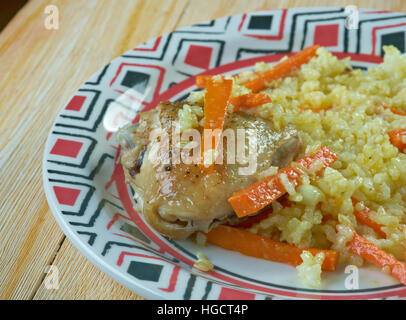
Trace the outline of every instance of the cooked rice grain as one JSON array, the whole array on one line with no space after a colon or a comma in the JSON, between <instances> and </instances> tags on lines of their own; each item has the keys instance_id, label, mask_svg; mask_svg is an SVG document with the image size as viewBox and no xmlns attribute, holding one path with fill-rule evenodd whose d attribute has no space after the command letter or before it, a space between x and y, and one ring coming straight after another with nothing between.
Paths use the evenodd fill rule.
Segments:
<instances>
[{"instance_id":1,"label":"cooked rice grain","mask_svg":"<svg viewBox=\"0 0 406 320\"><path fill-rule=\"evenodd\" d=\"M312 153L322 145L326 145L329 149L338 154L338 161L317 178L310 176L301 182L305 184L294 192L288 183L285 187L291 195L290 200L294 200L291 207L273 206L274 211L272 215L251 228L252 232L270 236L303 247L331 248L340 251L342 262L362 265L362 259L349 253L345 245L355 231L367 237L381 248L403 261L406 241L406 155L391 144L387 132L391 130L406 128L406 117L398 115L382 107L388 107L406 111L406 57L392 46L386 46L383 63L364 72L352 69L348 59L340 60L323 48L318 49L317 56L288 77L271 82L268 89L262 91L270 95L272 102L257 108L256 115L272 120L276 128L281 128L290 123L294 124L299 130L305 146L305 154ZM370 228L356 223L351 196L363 202L357 205L357 209L367 205L372 211L370 218L383 225L388 239L382 239ZM319 215L332 217L341 221L336 231L333 223L323 222ZM326 109L321 112L312 112L311 109ZM267 68L262 64L257 64L258 69ZM317 218L310 218L313 214Z\"/></svg>"}]
</instances>

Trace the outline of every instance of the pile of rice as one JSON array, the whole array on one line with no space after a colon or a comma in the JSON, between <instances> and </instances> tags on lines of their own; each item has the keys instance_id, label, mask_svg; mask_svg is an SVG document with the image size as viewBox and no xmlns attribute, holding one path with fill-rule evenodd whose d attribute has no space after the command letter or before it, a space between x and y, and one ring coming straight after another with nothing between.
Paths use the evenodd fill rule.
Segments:
<instances>
[{"instance_id":1,"label":"pile of rice","mask_svg":"<svg viewBox=\"0 0 406 320\"><path fill-rule=\"evenodd\" d=\"M362 266L363 259L349 252L345 245L355 231L398 259L404 261L406 240L406 155L391 144L387 131L406 128L406 117L392 113L387 107L406 111L406 58L394 46L388 46L383 49L385 54L383 63L364 72L351 67L348 59L339 60L324 48L319 48L316 56L289 77L272 81L263 92L269 94L272 102L249 111L256 115L273 121L276 128L282 128L290 122L297 127L305 147L303 154L311 154L323 144L338 155L338 160L320 176L316 178L305 176L300 187L288 194L293 206L285 207L276 201L272 204L274 213L251 228L251 232L289 243L304 248L308 247L339 250L341 263ZM388 238L382 239L370 227L356 223L352 196L361 202L356 205L359 210L366 206L373 210L370 217L382 226ZM321 269L313 266L323 260L306 256L302 266L297 268L305 285L317 287ZM202 93L196 92L189 97L189 103L201 105ZM239 85L236 80L232 94L247 93L247 89ZM322 218L329 215L339 221L337 230L333 222ZM255 66L256 70L270 68L268 64L260 63ZM241 79L252 76L252 72L248 71L240 75Z\"/></svg>"}]
</instances>

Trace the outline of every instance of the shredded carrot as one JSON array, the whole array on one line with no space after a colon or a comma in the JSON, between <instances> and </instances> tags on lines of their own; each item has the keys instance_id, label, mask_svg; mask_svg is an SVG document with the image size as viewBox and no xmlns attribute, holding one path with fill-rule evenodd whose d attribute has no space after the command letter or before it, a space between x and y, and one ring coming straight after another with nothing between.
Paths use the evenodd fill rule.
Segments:
<instances>
[{"instance_id":1,"label":"shredded carrot","mask_svg":"<svg viewBox=\"0 0 406 320\"><path fill-rule=\"evenodd\" d=\"M263 104L271 102L269 95L265 94L257 93L259 94L247 94L231 98L230 103L234 106L234 110L238 110L242 108L251 108L259 106Z\"/></svg>"},{"instance_id":2,"label":"shredded carrot","mask_svg":"<svg viewBox=\"0 0 406 320\"><path fill-rule=\"evenodd\" d=\"M199 163L199 167L207 171L212 169L214 162L214 155L206 155L209 150L215 151L217 149L223 129L224 123L233 83L231 80L220 77L218 78L211 78L208 80L205 94L204 115L205 118L204 123L204 132L201 145L201 154ZM208 142L206 134L211 139L211 143L204 143ZM211 158L208 164L207 157L211 156Z\"/></svg>"},{"instance_id":3,"label":"shredded carrot","mask_svg":"<svg viewBox=\"0 0 406 320\"><path fill-rule=\"evenodd\" d=\"M296 54L285 60L281 62L272 68L263 72L258 72L256 77L248 82L244 83L244 86L250 89L255 93L260 91L266 87L266 83L276 79L285 77L294 71L298 69L302 65L310 61L310 59L316 55L316 52L319 47L318 45L314 45L304 49Z\"/></svg>"},{"instance_id":4,"label":"shredded carrot","mask_svg":"<svg viewBox=\"0 0 406 320\"><path fill-rule=\"evenodd\" d=\"M406 148L406 144L404 141L405 138L406 140L406 129L400 129L396 130L393 130L388 132L388 133L391 143L399 149L399 151L403 153Z\"/></svg>"},{"instance_id":5,"label":"shredded carrot","mask_svg":"<svg viewBox=\"0 0 406 320\"><path fill-rule=\"evenodd\" d=\"M386 238L386 234L382 229L382 225L376 222L369 217L371 211L368 207L364 207L364 209L359 211L355 209L356 205L359 201L354 198L352 198L353 205L354 207L354 214L357 220L357 221L370 227L383 238Z\"/></svg>"},{"instance_id":6,"label":"shredded carrot","mask_svg":"<svg viewBox=\"0 0 406 320\"><path fill-rule=\"evenodd\" d=\"M325 258L322 267L323 270L334 271L338 262L338 252L332 250L312 249L302 249L292 245L274 240L258 235L252 233L248 231L224 225L220 225L209 232L206 235L207 242L228 250L236 251L242 254L253 257L276 262L286 263L296 267L302 263L302 259L300 256L304 250L311 252L314 255L321 252L325 254Z\"/></svg>"},{"instance_id":7,"label":"shredded carrot","mask_svg":"<svg viewBox=\"0 0 406 320\"><path fill-rule=\"evenodd\" d=\"M253 213L257 212L275 200L279 198L287 192L280 179L280 174L285 174L290 182L296 187L300 184L300 173L290 165L284 168L279 170L277 174L267 177L248 187L234 193L228 200L238 217L243 217ZM338 156L323 145L315 154L303 157L296 162L308 169L316 160L321 160L323 166L315 173L318 173L328 166L335 162Z\"/></svg>"},{"instance_id":8,"label":"shredded carrot","mask_svg":"<svg viewBox=\"0 0 406 320\"><path fill-rule=\"evenodd\" d=\"M354 233L353 239L346 244L353 253L358 255L364 259L382 268L386 268L390 275L391 275L397 279L403 284L406 285L406 264L399 261L394 257L376 246L376 245L362 237L356 233Z\"/></svg>"},{"instance_id":9,"label":"shredded carrot","mask_svg":"<svg viewBox=\"0 0 406 320\"><path fill-rule=\"evenodd\" d=\"M195 78L195 85L199 88L206 88L207 84L209 79L215 76L219 78L221 78L225 79L225 76L221 75L197 75ZM227 79L231 79L232 76L227 76Z\"/></svg>"},{"instance_id":10,"label":"shredded carrot","mask_svg":"<svg viewBox=\"0 0 406 320\"><path fill-rule=\"evenodd\" d=\"M201 88L205 88L208 81L212 76L208 75L197 75L195 79L195 83L197 87Z\"/></svg>"},{"instance_id":11,"label":"shredded carrot","mask_svg":"<svg viewBox=\"0 0 406 320\"><path fill-rule=\"evenodd\" d=\"M403 116L406 116L406 112L404 112L400 110L388 107L389 106L383 106L384 109L389 109L392 113Z\"/></svg>"}]
</instances>

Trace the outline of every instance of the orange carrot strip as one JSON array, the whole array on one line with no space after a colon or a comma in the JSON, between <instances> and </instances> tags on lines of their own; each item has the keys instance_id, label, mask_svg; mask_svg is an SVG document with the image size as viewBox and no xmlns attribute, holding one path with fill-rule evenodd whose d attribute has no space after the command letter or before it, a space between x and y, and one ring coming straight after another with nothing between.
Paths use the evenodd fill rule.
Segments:
<instances>
[{"instance_id":1,"label":"orange carrot strip","mask_svg":"<svg viewBox=\"0 0 406 320\"><path fill-rule=\"evenodd\" d=\"M304 250L311 252L313 256L321 252L325 253L325 257L321 270L334 271L338 261L338 252L333 250L311 249L302 249L290 244L280 242L261 236L252 233L248 231L231 227L229 226L221 225L209 231L206 235L207 242L228 250L236 251L242 254L253 257L276 262L286 263L296 267L302 263L302 259L300 256Z\"/></svg>"},{"instance_id":2,"label":"orange carrot strip","mask_svg":"<svg viewBox=\"0 0 406 320\"><path fill-rule=\"evenodd\" d=\"M398 148L400 152L404 152L404 151L406 148L406 143L403 142L403 137L406 137L406 129L399 129L397 130L393 130L388 132L389 137L392 144Z\"/></svg>"},{"instance_id":3,"label":"orange carrot strip","mask_svg":"<svg viewBox=\"0 0 406 320\"><path fill-rule=\"evenodd\" d=\"M269 95L265 94L257 93L259 94L247 94L231 98L230 103L234 106L234 110L238 110L242 108L250 108L259 106L263 104L271 102Z\"/></svg>"},{"instance_id":4,"label":"orange carrot strip","mask_svg":"<svg viewBox=\"0 0 406 320\"><path fill-rule=\"evenodd\" d=\"M217 146L219 143L222 132L232 89L233 81L229 79L225 79L220 77L221 78L209 78L207 83L205 95L204 114L205 119L204 122L204 134L202 138L201 149L201 153L199 166L206 171L210 171L213 167L213 163L208 165L205 162L205 152L210 149L217 150ZM212 139L211 143L205 143L205 135L209 135Z\"/></svg>"},{"instance_id":5,"label":"orange carrot strip","mask_svg":"<svg viewBox=\"0 0 406 320\"><path fill-rule=\"evenodd\" d=\"M247 229L267 218L273 211L273 207L268 207L270 208L267 208L263 211L259 213L250 216L245 220L237 224L231 226L239 228ZM292 203L286 198L288 197L283 197L279 199L279 203L284 207L291 207Z\"/></svg>"},{"instance_id":6,"label":"orange carrot strip","mask_svg":"<svg viewBox=\"0 0 406 320\"><path fill-rule=\"evenodd\" d=\"M319 47L318 45L314 45L304 49L296 54L285 60L281 62L272 68L263 72L258 72L257 77L245 83L244 86L252 90L253 93L258 92L266 87L266 83L272 81L276 79L285 77L294 71L300 68L300 66L310 61L310 59L316 55L316 52Z\"/></svg>"},{"instance_id":7,"label":"orange carrot strip","mask_svg":"<svg viewBox=\"0 0 406 320\"><path fill-rule=\"evenodd\" d=\"M406 264L399 261L391 255L379 248L371 242L360 236L356 233L354 233L353 239L346 244L352 252L358 255L368 261L382 268L388 269L389 273L403 284L406 285Z\"/></svg>"},{"instance_id":8,"label":"orange carrot strip","mask_svg":"<svg viewBox=\"0 0 406 320\"><path fill-rule=\"evenodd\" d=\"M235 192L228 200L239 218L257 212L275 200L279 198L287 192L280 179L280 174L286 174L290 182L296 187L300 184L300 173L291 166L287 166L286 168L280 169L276 175L269 176L246 188ZM320 171L335 162L338 156L323 145L315 154L303 157L296 162L300 164L306 168L310 168L311 164L318 160L321 160L323 165Z\"/></svg>"},{"instance_id":9,"label":"orange carrot strip","mask_svg":"<svg viewBox=\"0 0 406 320\"><path fill-rule=\"evenodd\" d=\"M356 205L359 201L354 198L352 198L353 205L354 207L354 214L357 220L357 221L370 227L376 232L383 238L386 238L386 234L382 229L382 225L376 222L369 217L371 210L367 207L366 207L362 210L359 211L355 209Z\"/></svg>"},{"instance_id":10,"label":"orange carrot strip","mask_svg":"<svg viewBox=\"0 0 406 320\"><path fill-rule=\"evenodd\" d=\"M391 108L387 106L383 106L384 109L389 109L392 113L403 116L406 116L406 112L401 111L397 109Z\"/></svg>"},{"instance_id":11,"label":"orange carrot strip","mask_svg":"<svg viewBox=\"0 0 406 320\"><path fill-rule=\"evenodd\" d=\"M208 81L212 76L208 75L197 75L195 79L195 83L197 87L201 88L205 88Z\"/></svg>"}]
</instances>

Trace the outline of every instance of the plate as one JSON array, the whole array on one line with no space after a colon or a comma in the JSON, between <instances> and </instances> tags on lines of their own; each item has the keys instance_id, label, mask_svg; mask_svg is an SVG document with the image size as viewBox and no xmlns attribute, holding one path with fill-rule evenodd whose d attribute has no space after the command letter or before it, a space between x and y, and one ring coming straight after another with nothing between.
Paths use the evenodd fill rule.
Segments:
<instances>
[{"instance_id":1,"label":"plate","mask_svg":"<svg viewBox=\"0 0 406 320\"><path fill-rule=\"evenodd\" d=\"M322 290L306 289L299 284L295 268L277 263L251 258L213 246L201 248L189 241L173 241L156 233L134 209L131 190L125 183L122 167L116 163L119 149L114 133L121 126L135 119L139 111L154 108L160 101L185 99L189 92L196 89L193 76L200 74L233 74L253 67L256 61L275 62L285 55L316 43L326 47L340 58L351 57L353 67L364 69L381 62L382 45L392 44L405 51L406 14L361 9L357 11L354 7L344 8L306 8L256 12L217 19L178 30L149 41L125 53L97 72L75 92L55 120L46 143L43 162L44 187L50 207L58 223L70 240L94 265L117 281L140 295L152 299L298 299L364 299L394 297L406 297L406 288L374 267L364 267L358 270L358 283L351 281L352 271L346 267L324 275ZM203 251L216 267L209 273L200 273L192 268L198 251Z\"/></svg>"}]
</instances>

